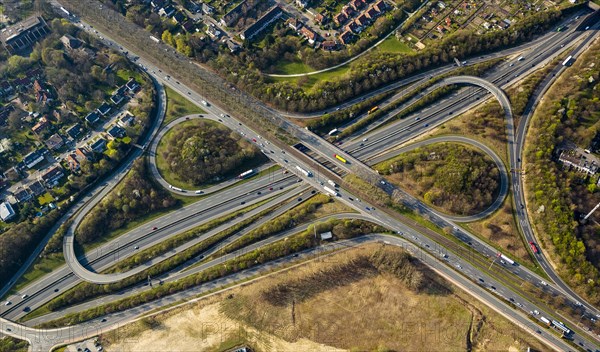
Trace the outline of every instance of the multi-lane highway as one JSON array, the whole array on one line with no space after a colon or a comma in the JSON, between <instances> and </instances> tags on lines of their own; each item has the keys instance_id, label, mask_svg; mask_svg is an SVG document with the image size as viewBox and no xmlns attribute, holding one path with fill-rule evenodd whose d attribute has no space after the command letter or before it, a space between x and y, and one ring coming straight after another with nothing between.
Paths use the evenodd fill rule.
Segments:
<instances>
[{"instance_id":1,"label":"multi-lane highway","mask_svg":"<svg viewBox=\"0 0 600 352\"><path fill-rule=\"evenodd\" d=\"M530 309L539 308L526 300L513 296L511 288L506 286L501 282L497 282L484 271L477 267L473 267L469 261L450 254L450 259L438 255L447 253L446 249L438 247L436 243L411 228L385 213L377 210L365 201L364 202L346 190L339 188L339 200L358 210L363 215L352 215L366 218L393 229L426 250L424 257L431 257L429 253L434 248L440 253L434 258L432 263L438 263L453 259L453 270L442 264L439 270L447 271L446 275L450 275L453 281L459 282L470 291L482 298L490 305L507 314L511 319L525 323L530 322L519 309L516 311L506 306L504 302L490 298L485 296L473 281L484 283L492 283L498 295L512 300L518 307L526 312ZM174 82L169 76L161 77L155 72L161 72L159 68L151 65L141 57L140 62L158 80L186 96L204 109L214 118L221 116L224 124L240 133L247 138L258 140L266 155L289 170L295 170L297 165L309 171L313 168L314 162L276 141L268 141L255 131L251 130L233 117L227 116L226 112L211 104L207 106L199 105L205 98L198 95L178 81ZM55 343L95 335L83 329L89 329L96 321L78 325L69 330L47 330L43 331L33 330L0 319L1 330L9 335L29 338L33 335L45 334L48 341ZM130 320L140 313L187 295L194 294L209 287L214 288L222 281L232 280L239 280L245 275L256 272L252 269L224 280L219 280L201 288L196 288L174 296L164 299L121 313L111 315L99 324L99 328L104 329L115 323ZM331 160L333 154L347 155L334 146L330 145L311 133L289 125L293 130L293 134L298 137L320 155ZM69 263L74 265L79 276L101 280L105 280L105 275L99 275L87 269L77 261L72 250L72 231L70 237L66 235L65 244L65 251ZM472 248L485 255L493 257L495 253L494 249L473 239L471 235L463 233L455 228L455 235L471 243ZM304 181L317 189L323 189L323 185L328 177L336 178L335 174L325 170L314 178L299 174ZM566 350L571 348L553 334L532 330L532 332L556 348ZM519 277L536 284L539 279L536 275L523 268L507 268ZM140 228L138 233L122 238L131 254L131 246L133 242L147 235L149 228ZM369 168L357 159L347 156L352 164L339 166L353 172L352 167L358 167L361 172L372 172ZM588 337L574 334L574 341L584 347L594 350L597 343L589 341ZM438 225L453 224L446 217L432 217L432 221ZM241 203L236 207L234 203L226 204L223 210L228 212L241 207ZM413 206L424 212L432 212L422 204L414 203ZM47 347L50 343L34 341L36 347ZM206 201L222 202L221 198L207 197ZM244 195L251 197L260 195L252 191ZM389 184L381 180L383 188L389 190ZM199 271L211 262L195 267ZM404 240L392 237L391 241L400 241L407 244ZM223 262L228 257L222 257L215 260ZM83 216L89 208L85 208L79 215ZM104 188L103 192L111 189L110 185ZM155 221L169 221L165 217ZM170 227L168 234L176 230ZM207 218L216 216L206 213ZM69 333L69 338L64 338L65 333ZM260 246L265 244L258 242L255 246ZM552 316L551 312L546 312L546 316ZM144 243L143 246L150 246L150 243ZM242 194L237 190L234 195ZM185 271L176 275L185 275ZM291 257L284 260L292 261ZM104 33L105 38L110 38ZM275 142L280 147L275 147ZM278 240L273 238L268 241ZM365 241L360 239L355 242ZM72 279L77 279L71 274ZM261 197L253 197L254 200ZM496 87L487 87L492 89Z\"/></svg>"}]
</instances>

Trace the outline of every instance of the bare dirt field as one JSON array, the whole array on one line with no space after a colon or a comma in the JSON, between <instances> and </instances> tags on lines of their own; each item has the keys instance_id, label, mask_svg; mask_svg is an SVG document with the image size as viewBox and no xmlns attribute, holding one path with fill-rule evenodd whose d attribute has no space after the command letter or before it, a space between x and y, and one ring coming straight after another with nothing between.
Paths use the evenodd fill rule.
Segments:
<instances>
[{"instance_id":1,"label":"bare dirt field","mask_svg":"<svg viewBox=\"0 0 600 352\"><path fill-rule=\"evenodd\" d=\"M301 265L209 298L130 324L101 337L106 351L226 351L244 345L255 351L482 351L524 351L529 347L543 351L549 349L465 293L456 289L398 248L376 244L369 244Z\"/></svg>"}]
</instances>

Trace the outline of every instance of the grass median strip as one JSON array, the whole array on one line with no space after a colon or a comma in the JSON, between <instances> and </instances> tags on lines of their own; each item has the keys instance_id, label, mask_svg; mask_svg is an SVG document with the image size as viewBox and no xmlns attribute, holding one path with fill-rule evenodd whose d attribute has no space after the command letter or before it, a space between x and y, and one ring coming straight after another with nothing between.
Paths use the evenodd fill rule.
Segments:
<instances>
[{"instance_id":1,"label":"grass median strip","mask_svg":"<svg viewBox=\"0 0 600 352\"><path fill-rule=\"evenodd\" d=\"M320 241L315 239L312 228L289 237L285 240L279 241L234 258L225 262L221 265L215 266L201 272L189 275L174 282L168 282L138 294L80 312L68 314L59 319L42 324L38 327L47 328L75 324L108 314L132 308L161 298L243 270L319 245ZM332 231L335 238L340 239L352 238L369 233L386 231L382 227L360 220L341 220L335 219L328 222L318 224L319 232Z\"/></svg>"}]
</instances>

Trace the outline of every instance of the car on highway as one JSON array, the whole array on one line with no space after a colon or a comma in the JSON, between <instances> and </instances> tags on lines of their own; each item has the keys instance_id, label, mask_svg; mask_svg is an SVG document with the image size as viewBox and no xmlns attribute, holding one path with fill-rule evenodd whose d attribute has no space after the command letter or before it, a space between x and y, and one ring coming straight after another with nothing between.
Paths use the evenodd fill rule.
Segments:
<instances>
[{"instance_id":1,"label":"car on highway","mask_svg":"<svg viewBox=\"0 0 600 352\"><path fill-rule=\"evenodd\" d=\"M261 191L259 191L258 190L257 195L261 195Z\"/></svg>"},{"instance_id":2,"label":"car on highway","mask_svg":"<svg viewBox=\"0 0 600 352\"><path fill-rule=\"evenodd\" d=\"M24 294L20 297L23 299L25 299L29 297L28 294Z\"/></svg>"},{"instance_id":3,"label":"car on highway","mask_svg":"<svg viewBox=\"0 0 600 352\"><path fill-rule=\"evenodd\" d=\"M153 230L157 230L158 229L155 225L152 229Z\"/></svg>"},{"instance_id":4,"label":"car on highway","mask_svg":"<svg viewBox=\"0 0 600 352\"><path fill-rule=\"evenodd\" d=\"M245 201L241 201L241 203L243 206L246 202Z\"/></svg>"},{"instance_id":5,"label":"car on highway","mask_svg":"<svg viewBox=\"0 0 600 352\"><path fill-rule=\"evenodd\" d=\"M347 198L351 201L353 201L355 200L351 197Z\"/></svg>"},{"instance_id":6,"label":"car on highway","mask_svg":"<svg viewBox=\"0 0 600 352\"><path fill-rule=\"evenodd\" d=\"M296 199L298 200L296 201L302 201L302 198L300 197Z\"/></svg>"},{"instance_id":7,"label":"car on highway","mask_svg":"<svg viewBox=\"0 0 600 352\"><path fill-rule=\"evenodd\" d=\"M6 306L8 306L12 304L12 302L11 301L7 301L3 304Z\"/></svg>"},{"instance_id":8,"label":"car on highway","mask_svg":"<svg viewBox=\"0 0 600 352\"><path fill-rule=\"evenodd\" d=\"M368 141L368 138L363 138L362 141L364 142Z\"/></svg>"},{"instance_id":9,"label":"car on highway","mask_svg":"<svg viewBox=\"0 0 600 352\"><path fill-rule=\"evenodd\" d=\"M272 191L273 189L273 187L270 187L269 190ZM281 186L280 189L282 188Z\"/></svg>"}]
</instances>

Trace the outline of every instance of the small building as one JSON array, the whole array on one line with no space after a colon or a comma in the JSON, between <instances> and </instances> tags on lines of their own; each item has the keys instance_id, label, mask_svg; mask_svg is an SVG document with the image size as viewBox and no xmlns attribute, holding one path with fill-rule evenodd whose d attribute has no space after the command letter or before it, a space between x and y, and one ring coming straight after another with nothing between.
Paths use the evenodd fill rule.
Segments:
<instances>
[{"instance_id":1,"label":"small building","mask_svg":"<svg viewBox=\"0 0 600 352\"><path fill-rule=\"evenodd\" d=\"M115 105L119 105L124 99L124 96L120 94L113 94L110 98L111 102Z\"/></svg>"},{"instance_id":2,"label":"small building","mask_svg":"<svg viewBox=\"0 0 600 352\"><path fill-rule=\"evenodd\" d=\"M103 116L105 116L111 111L111 107L107 102L103 102L96 110L97 112Z\"/></svg>"},{"instance_id":3,"label":"small building","mask_svg":"<svg viewBox=\"0 0 600 352\"><path fill-rule=\"evenodd\" d=\"M274 6L253 24L244 30L240 35L240 39L250 41L273 23L283 16L284 14L283 10L278 6Z\"/></svg>"},{"instance_id":4,"label":"small building","mask_svg":"<svg viewBox=\"0 0 600 352\"><path fill-rule=\"evenodd\" d=\"M381 13L382 13L386 12L388 8L384 0L378 0L373 6L374 9Z\"/></svg>"},{"instance_id":5,"label":"small building","mask_svg":"<svg viewBox=\"0 0 600 352\"><path fill-rule=\"evenodd\" d=\"M306 8L308 5L308 1L306 0L295 0L295 5L302 9Z\"/></svg>"},{"instance_id":6,"label":"small building","mask_svg":"<svg viewBox=\"0 0 600 352\"><path fill-rule=\"evenodd\" d=\"M355 21L351 21L345 26L345 30L354 33L360 33L362 30L362 26L361 26Z\"/></svg>"},{"instance_id":7,"label":"small building","mask_svg":"<svg viewBox=\"0 0 600 352\"><path fill-rule=\"evenodd\" d=\"M347 4L351 7L356 11L357 11L363 7L364 7L365 3L361 0L352 0Z\"/></svg>"},{"instance_id":8,"label":"small building","mask_svg":"<svg viewBox=\"0 0 600 352\"><path fill-rule=\"evenodd\" d=\"M88 123L92 124L96 123L99 119L99 118L98 114L94 111L92 112L90 112L85 118L85 119Z\"/></svg>"},{"instance_id":9,"label":"small building","mask_svg":"<svg viewBox=\"0 0 600 352\"><path fill-rule=\"evenodd\" d=\"M189 19L188 19L181 24L182 28L188 33L193 33L198 31L196 25L193 20Z\"/></svg>"},{"instance_id":10,"label":"small building","mask_svg":"<svg viewBox=\"0 0 600 352\"><path fill-rule=\"evenodd\" d=\"M136 92L140 87L139 83L133 78L130 78L125 85L125 86L129 91L132 94Z\"/></svg>"},{"instance_id":11,"label":"small building","mask_svg":"<svg viewBox=\"0 0 600 352\"><path fill-rule=\"evenodd\" d=\"M178 11L172 16L173 21L179 24L181 24L186 18L183 13L182 13Z\"/></svg>"},{"instance_id":12,"label":"small building","mask_svg":"<svg viewBox=\"0 0 600 352\"><path fill-rule=\"evenodd\" d=\"M163 7L158 10L158 14L163 17L172 17L175 12L176 11L174 7L170 5Z\"/></svg>"},{"instance_id":13,"label":"small building","mask_svg":"<svg viewBox=\"0 0 600 352\"><path fill-rule=\"evenodd\" d=\"M50 124L47 118L45 116L41 118L40 118L36 124L30 129L36 134L40 134L43 130L47 129L50 125Z\"/></svg>"},{"instance_id":14,"label":"small building","mask_svg":"<svg viewBox=\"0 0 600 352\"><path fill-rule=\"evenodd\" d=\"M214 40L218 39L221 35L221 33L219 29L215 26L211 24L207 26L206 33Z\"/></svg>"},{"instance_id":15,"label":"small building","mask_svg":"<svg viewBox=\"0 0 600 352\"><path fill-rule=\"evenodd\" d=\"M226 44L231 53L234 53L240 50L240 45L239 45L233 41L228 39L227 41L226 39Z\"/></svg>"},{"instance_id":16,"label":"small building","mask_svg":"<svg viewBox=\"0 0 600 352\"><path fill-rule=\"evenodd\" d=\"M360 14L355 20L355 21L361 28L361 29L369 25L370 21L368 17L363 13L364 14Z\"/></svg>"},{"instance_id":17,"label":"small building","mask_svg":"<svg viewBox=\"0 0 600 352\"><path fill-rule=\"evenodd\" d=\"M29 184L28 189L35 195L33 196L38 196L46 192L46 189L41 182L37 181L32 182L34 183Z\"/></svg>"},{"instance_id":18,"label":"small building","mask_svg":"<svg viewBox=\"0 0 600 352\"><path fill-rule=\"evenodd\" d=\"M44 157L42 153L38 150L28 154L24 157L23 162L28 169L32 168L44 160Z\"/></svg>"},{"instance_id":19,"label":"small building","mask_svg":"<svg viewBox=\"0 0 600 352\"><path fill-rule=\"evenodd\" d=\"M354 37L354 36L352 32L353 31L347 30L346 31L342 33L339 37L340 42L345 45L351 43Z\"/></svg>"},{"instance_id":20,"label":"small building","mask_svg":"<svg viewBox=\"0 0 600 352\"><path fill-rule=\"evenodd\" d=\"M78 39L68 34L66 34L60 38L60 40L63 44L64 48L70 50L77 49L82 46L82 42Z\"/></svg>"},{"instance_id":21,"label":"small building","mask_svg":"<svg viewBox=\"0 0 600 352\"><path fill-rule=\"evenodd\" d=\"M335 41L331 40L329 41L324 41L322 44L322 48L325 50L332 51L337 50L337 44Z\"/></svg>"},{"instance_id":22,"label":"small building","mask_svg":"<svg viewBox=\"0 0 600 352\"><path fill-rule=\"evenodd\" d=\"M94 157L92 153L86 148L76 148L75 152L76 158L78 158L79 161L85 160L90 161L94 161Z\"/></svg>"},{"instance_id":23,"label":"small building","mask_svg":"<svg viewBox=\"0 0 600 352\"><path fill-rule=\"evenodd\" d=\"M337 25L341 25L347 21L348 17L343 13L338 13L340 14L335 15L333 19L334 21Z\"/></svg>"},{"instance_id":24,"label":"small building","mask_svg":"<svg viewBox=\"0 0 600 352\"><path fill-rule=\"evenodd\" d=\"M64 141L62 137L59 134L55 133L45 141L45 143L48 148L49 149L54 151L59 149L60 148L64 145Z\"/></svg>"},{"instance_id":25,"label":"small building","mask_svg":"<svg viewBox=\"0 0 600 352\"><path fill-rule=\"evenodd\" d=\"M15 181L20 179L21 177L20 173L19 172L16 167L13 166L4 172L3 176L10 181Z\"/></svg>"},{"instance_id":26,"label":"small building","mask_svg":"<svg viewBox=\"0 0 600 352\"><path fill-rule=\"evenodd\" d=\"M117 123L119 126L124 128L127 127L132 126L134 123L135 118L129 111L125 112L118 118Z\"/></svg>"},{"instance_id":27,"label":"small building","mask_svg":"<svg viewBox=\"0 0 600 352\"><path fill-rule=\"evenodd\" d=\"M303 25L303 23L297 19L295 18L290 18L287 22L288 26L295 31L298 31Z\"/></svg>"},{"instance_id":28,"label":"small building","mask_svg":"<svg viewBox=\"0 0 600 352\"><path fill-rule=\"evenodd\" d=\"M78 172L80 169L80 163L77 159L76 154L69 154L65 159L68 165L69 169L73 172Z\"/></svg>"},{"instance_id":29,"label":"small building","mask_svg":"<svg viewBox=\"0 0 600 352\"><path fill-rule=\"evenodd\" d=\"M299 30L300 34L306 38L311 45L314 44L317 38L317 34L309 28L308 27L304 27Z\"/></svg>"},{"instance_id":30,"label":"small building","mask_svg":"<svg viewBox=\"0 0 600 352\"><path fill-rule=\"evenodd\" d=\"M121 127L117 125L112 125L107 131L107 133L110 137L115 138L121 138L125 136L125 130Z\"/></svg>"},{"instance_id":31,"label":"small building","mask_svg":"<svg viewBox=\"0 0 600 352\"><path fill-rule=\"evenodd\" d=\"M559 157L559 161L565 166L570 167L576 170L576 171L586 173L590 175L594 175L598 172L599 164L595 157L587 156L581 153L580 153L576 149L572 150L562 150Z\"/></svg>"},{"instance_id":32,"label":"small building","mask_svg":"<svg viewBox=\"0 0 600 352\"><path fill-rule=\"evenodd\" d=\"M0 219L4 222L6 222L13 218L16 214L10 203L6 202L2 202L0 205Z\"/></svg>"},{"instance_id":33,"label":"small building","mask_svg":"<svg viewBox=\"0 0 600 352\"><path fill-rule=\"evenodd\" d=\"M23 203L28 201L32 199L33 197L33 193L28 189L24 188L13 194L14 199L19 203Z\"/></svg>"},{"instance_id":34,"label":"small building","mask_svg":"<svg viewBox=\"0 0 600 352\"><path fill-rule=\"evenodd\" d=\"M18 53L34 45L39 40L51 32L45 20L40 16L33 16L6 28L0 32L0 40L5 48L12 54Z\"/></svg>"},{"instance_id":35,"label":"small building","mask_svg":"<svg viewBox=\"0 0 600 352\"><path fill-rule=\"evenodd\" d=\"M209 16L213 14L214 12L214 7L206 3L202 3L201 10L202 8L202 12L206 15L210 15Z\"/></svg>"},{"instance_id":36,"label":"small building","mask_svg":"<svg viewBox=\"0 0 600 352\"><path fill-rule=\"evenodd\" d=\"M364 14L365 16L371 20L375 20L381 13L374 8L375 7L371 7L365 11Z\"/></svg>"},{"instance_id":37,"label":"small building","mask_svg":"<svg viewBox=\"0 0 600 352\"><path fill-rule=\"evenodd\" d=\"M325 232L320 234L320 237L322 241L326 240L330 240L334 237L333 236L331 231L327 232Z\"/></svg>"},{"instance_id":38,"label":"small building","mask_svg":"<svg viewBox=\"0 0 600 352\"><path fill-rule=\"evenodd\" d=\"M104 152L106 149L106 140L102 138L99 138L99 139L89 145L89 147L93 152L100 153Z\"/></svg>"},{"instance_id":39,"label":"small building","mask_svg":"<svg viewBox=\"0 0 600 352\"><path fill-rule=\"evenodd\" d=\"M62 177L64 177L63 168L59 165L57 165L51 168L40 177L40 180L49 188L51 188L55 186Z\"/></svg>"},{"instance_id":40,"label":"small building","mask_svg":"<svg viewBox=\"0 0 600 352\"><path fill-rule=\"evenodd\" d=\"M315 22L319 24L323 25L327 23L329 19L328 17L320 13L317 13L314 18Z\"/></svg>"}]
</instances>

